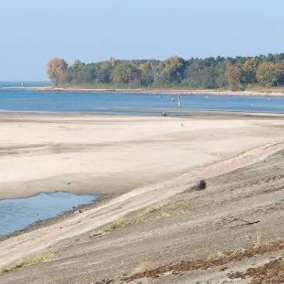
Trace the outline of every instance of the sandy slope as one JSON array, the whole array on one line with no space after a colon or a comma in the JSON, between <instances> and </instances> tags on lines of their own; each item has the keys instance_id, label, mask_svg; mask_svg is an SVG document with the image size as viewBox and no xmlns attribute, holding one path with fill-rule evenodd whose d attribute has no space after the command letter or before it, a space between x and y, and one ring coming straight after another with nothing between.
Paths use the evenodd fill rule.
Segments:
<instances>
[{"instance_id":1,"label":"sandy slope","mask_svg":"<svg viewBox=\"0 0 284 284\"><path fill-rule=\"evenodd\" d=\"M282 117L257 117L224 115L187 118L110 117L84 116L20 115L10 114L1 116L1 155L0 166L1 184L0 191L2 197L34 194L40 190L50 191L59 189L81 192L99 191L121 193L137 188L110 201L104 205L70 217L58 223L0 242L0 266L4 266L11 262L47 248L60 245L60 242L93 230L124 215L156 202L166 200L185 190L202 178L213 178L251 164L262 161L268 156L283 148L283 124Z\"/></svg>"}]
</instances>

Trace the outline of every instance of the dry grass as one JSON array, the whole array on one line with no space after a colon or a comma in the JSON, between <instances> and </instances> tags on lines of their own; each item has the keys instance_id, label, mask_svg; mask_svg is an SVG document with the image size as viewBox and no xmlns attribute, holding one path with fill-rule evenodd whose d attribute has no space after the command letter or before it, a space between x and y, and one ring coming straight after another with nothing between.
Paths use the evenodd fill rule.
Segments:
<instances>
[{"instance_id":1,"label":"dry grass","mask_svg":"<svg viewBox=\"0 0 284 284\"><path fill-rule=\"evenodd\" d=\"M138 212L129 215L124 218L120 218L106 225L102 230L105 233L109 232L118 228L123 227L127 225L133 224L137 224L145 222L152 219L156 220L162 218L166 218L171 217L171 215L165 212L160 211L167 205L164 201L163 203L159 203L154 205L151 205L142 210L139 210ZM152 217L155 215L153 219Z\"/></svg>"},{"instance_id":2,"label":"dry grass","mask_svg":"<svg viewBox=\"0 0 284 284\"><path fill-rule=\"evenodd\" d=\"M156 278L165 273L170 272L186 272L198 270L207 270L207 269L225 265L234 261L242 261L240 260L251 258L257 255L263 255L267 253L272 252L278 251L283 249L283 241L279 241L279 242L263 244L256 248L253 246L246 249L242 249L235 251L220 253L221 252L212 253L206 258L186 261L182 261L176 264L171 264L151 269L143 270L145 272L135 273L130 276L123 277L122 280L129 282L135 280L145 278ZM283 268L282 263L278 263L276 267L277 272ZM240 273L230 275L233 278L238 278L241 276ZM275 282L278 283L284 283L284 282ZM262 283L261 281L256 283Z\"/></svg>"},{"instance_id":3,"label":"dry grass","mask_svg":"<svg viewBox=\"0 0 284 284\"><path fill-rule=\"evenodd\" d=\"M174 199L175 200L165 201L148 206L145 208L137 211L133 213L129 214L122 218L120 218L106 225L98 233L97 231L90 237L95 236L103 234L128 225L137 224L168 218L174 217L175 216L179 216L187 214L190 208L189 204L200 196L193 196L187 197L183 196L179 196Z\"/></svg>"},{"instance_id":4,"label":"dry grass","mask_svg":"<svg viewBox=\"0 0 284 284\"><path fill-rule=\"evenodd\" d=\"M157 263L151 261L146 260L142 261L133 271L133 274L142 273L146 271L149 271L155 269L157 267Z\"/></svg>"},{"instance_id":5,"label":"dry grass","mask_svg":"<svg viewBox=\"0 0 284 284\"><path fill-rule=\"evenodd\" d=\"M207 261L216 261L221 259L227 256L223 253L221 252L212 252L214 253L210 253L207 257L207 259L206 257Z\"/></svg>"},{"instance_id":6,"label":"dry grass","mask_svg":"<svg viewBox=\"0 0 284 284\"><path fill-rule=\"evenodd\" d=\"M120 218L116 220L115 221L108 224L103 228L103 232L106 233L108 232L124 226L129 223L125 220L126 219Z\"/></svg>"},{"instance_id":7,"label":"dry grass","mask_svg":"<svg viewBox=\"0 0 284 284\"><path fill-rule=\"evenodd\" d=\"M191 196L186 196L178 196L173 199L153 204L146 207L145 208L129 214L122 218L122 217L106 225L99 231L95 231L90 237L101 235L112 231L119 228L124 227L128 225L138 224L152 221L156 221L162 219L170 218L175 216L179 216L183 215L188 214L191 202L199 197L199 195Z\"/></svg>"},{"instance_id":8,"label":"dry grass","mask_svg":"<svg viewBox=\"0 0 284 284\"><path fill-rule=\"evenodd\" d=\"M230 279L250 279L250 283L253 284L257 284L261 283L266 284L273 284L271 283L279 284L283 284L284 282L284 261L281 259L274 259L276 260L272 260L268 263L267 263L262 266L255 268L250 268L245 272L238 272L232 273L228 275Z\"/></svg>"},{"instance_id":9,"label":"dry grass","mask_svg":"<svg viewBox=\"0 0 284 284\"><path fill-rule=\"evenodd\" d=\"M3 274L19 268L29 266L36 265L47 262L52 261L56 259L56 254L54 253L43 253L45 254L40 254L32 258L27 259L23 259L16 262L4 268L0 269L0 274Z\"/></svg>"},{"instance_id":10,"label":"dry grass","mask_svg":"<svg viewBox=\"0 0 284 284\"><path fill-rule=\"evenodd\" d=\"M254 244L254 248L258 248L262 246L261 245L265 244L264 243L263 237L262 237L261 233L257 233L256 238Z\"/></svg>"},{"instance_id":11,"label":"dry grass","mask_svg":"<svg viewBox=\"0 0 284 284\"><path fill-rule=\"evenodd\" d=\"M246 89L246 91L252 91L268 93L282 93L284 92L284 88L280 86L276 87L269 87L255 86L251 86Z\"/></svg>"}]
</instances>

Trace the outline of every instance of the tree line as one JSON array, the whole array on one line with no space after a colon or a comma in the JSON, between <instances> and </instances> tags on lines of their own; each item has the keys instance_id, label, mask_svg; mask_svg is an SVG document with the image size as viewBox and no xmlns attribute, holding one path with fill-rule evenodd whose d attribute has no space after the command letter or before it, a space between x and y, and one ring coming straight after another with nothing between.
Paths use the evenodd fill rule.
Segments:
<instances>
[{"instance_id":1,"label":"tree line","mask_svg":"<svg viewBox=\"0 0 284 284\"><path fill-rule=\"evenodd\" d=\"M204 59L194 58L187 60L177 56L171 57L163 61L159 60L119 60L112 58L108 60L96 63L84 63L78 60L69 65L64 59L56 58L49 61L47 65L47 72L48 76L56 86L63 85L77 86L82 85L103 86L126 87L175 87L205 89L229 89L233 91L239 90L243 90L249 87L260 86L265 86L267 87L284 85L284 53L279 54L270 54L266 56L244 57L239 56L234 58L228 57L209 57Z\"/></svg>"}]
</instances>

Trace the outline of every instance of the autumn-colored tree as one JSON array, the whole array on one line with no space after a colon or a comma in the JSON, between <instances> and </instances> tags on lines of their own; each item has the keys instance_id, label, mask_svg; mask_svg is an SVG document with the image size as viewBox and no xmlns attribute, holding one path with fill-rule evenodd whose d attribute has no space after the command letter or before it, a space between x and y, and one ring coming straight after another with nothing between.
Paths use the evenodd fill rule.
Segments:
<instances>
[{"instance_id":1,"label":"autumn-colored tree","mask_svg":"<svg viewBox=\"0 0 284 284\"><path fill-rule=\"evenodd\" d=\"M55 58L47 62L47 72L48 78L52 80L53 81L55 85L66 82L68 64L67 63L64 59L56 58Z\"/></svg>"},{"instance_id":2,"label":"autumn-colored tree","mask_svg":"<svg viewBox=\"0 0 284 284\"><path fill-rule=\"evenodd\" d=\"M278 85L282 80L283 82L283 67L281 64L277 64L270 62L265 62L260 64L256 74L257 81L262 85L265 86L274 86Z\"/></svg>"},{"instance_id":3,"label":"autumn-colored tree","mask_svg":"<svg viewBox=\"0 0 284 284\"><path fill-rule=\"evenodd\" d=\"M228 63L226 66L226 77L227 83L231 91L236 91L239 89L241 74L240 69L236 66L234 66Z\"/></svg>"},{"instance_id":4,"label":"autumn-colored tree","mask_svg":"<svg viewBox=\"0 0 284 284\"><path fill-rule=\"evenodd\" d=\"M182 74L185 64L185 60L177 56L175 56L167 59L164 63L164 67L160 77L161 82L164 83L179 83L182 79Z\"/></svg>"},{"instance_id":5,"label":"autumn-colored tree","mask_svg":"<svg viewBox=\"0 0 284 284\"><path fill-rule=\"evenodd\" d=\"M89 84L92 85L122 85L151 87L175 87L179 86L183 87L208 89L221 88L227 87L234 91L241 87L245 89L251 85L260 85L273 86L284 85L284 53L281 54L270 54L267 56L262 55L254 57L241 57L241 56L226 58L222 56L205 58L191 58L187 60L176 56L171 57L165 60L145 59L121 60L112 58L109 60L92 63L84 63L78 60L68 66L65 60L56 58L48 62L48 76L56 85L67 83L71 85Z\"/></svg>"}]
</instances>

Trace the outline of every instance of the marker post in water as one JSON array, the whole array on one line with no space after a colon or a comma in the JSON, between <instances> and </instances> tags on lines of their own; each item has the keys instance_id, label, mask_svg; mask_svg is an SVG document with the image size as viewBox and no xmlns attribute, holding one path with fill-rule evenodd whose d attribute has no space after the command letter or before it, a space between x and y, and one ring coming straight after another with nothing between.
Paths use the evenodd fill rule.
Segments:
<instances>
[{"instance_id":1,"label":"marker post in water","mask_svg":"<svg viewBox=\"0 0 284 284\"><path fill-rule=\"evenodd\" d=\"M181 108L182 107L182 103L180 95L178 95L178 107Z\"/></svg>"}]
</instances>

